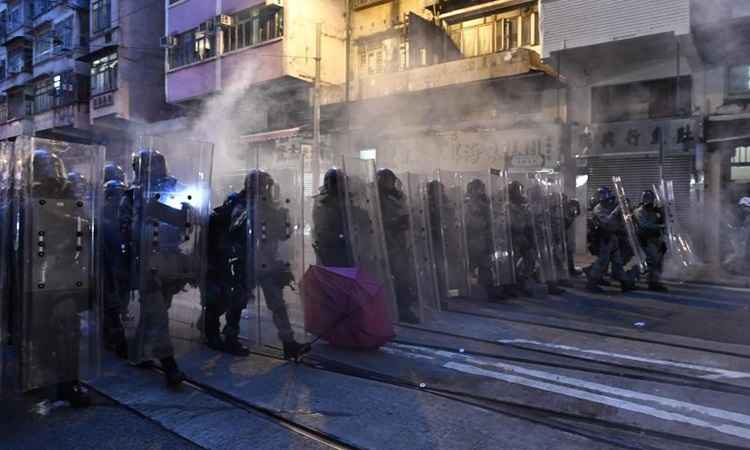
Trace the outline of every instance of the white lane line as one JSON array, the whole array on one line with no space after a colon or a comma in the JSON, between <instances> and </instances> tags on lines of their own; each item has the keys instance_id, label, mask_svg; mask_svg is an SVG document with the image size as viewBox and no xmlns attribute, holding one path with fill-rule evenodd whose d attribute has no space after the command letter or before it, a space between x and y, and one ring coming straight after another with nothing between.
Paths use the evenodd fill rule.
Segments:
<instances>
[{"instance_id":1,"label":"white lane line","mask_svg":"<svg viewBox=\"0 0 750 450\"><path fill-rule=\"evenodd\" d=\"M591 349L586 349L570 346L523 339L500 339L496 341L505 344L524 344L544 347L573 352L614 358L647 363L652 364L693 370L710 373L712 375L704 375L699 378L715 380L726 378L731 379L750 378L750 373L727 370L719 368L672 361L662 360L624 354L608 352ZM595 360L593 357L589 359Z\"/></svg>"},{"instance_id":2,"label":"white lane line","mask_svg":"<svg viewBox=\"0 0 750 450\"><path fill-rule=\"evenodd\" d=\"M592 402L630 411L674 422L680 422L699 427L712 429L724 434L731 435L750 440L750 429L739 427L733 425L717 424L700 419L683 415L636 403L625 400L608 397L604 395L544 382L514 375L483 369L472 365L453 362L446 362L443 367L465 373L496 379L503 381L522 385Z\"/></svg>"},{"instance_id":3,"label":"white lane line","mask_svg":"<svg viewBox=\"0 0 750 450\"><path fill-rule=\"evenodd\" d=\"M495 367L501 369L506 373L511 372L561 384L626 398L630 400L636 399L683 411L686 411L750 426L750 416L734 412L681 401L673 399L615 387L581 379L527 368L504 363L480 359L467 355L421 347L393 344L406 349L415 350L451 359L459 359L472 364Z\"/></svg>"}]
</instances>

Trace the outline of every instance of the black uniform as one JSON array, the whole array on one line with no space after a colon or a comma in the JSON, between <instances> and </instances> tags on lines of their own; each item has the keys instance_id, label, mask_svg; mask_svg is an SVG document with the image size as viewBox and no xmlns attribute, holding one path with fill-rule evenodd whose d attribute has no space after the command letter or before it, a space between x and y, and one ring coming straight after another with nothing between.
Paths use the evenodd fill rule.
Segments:
<instances>
[{"instance_id":1,"label":"black uniform","mask_svg":"<svg viewBox=\"0 0 750 450\"><path fill-rule=\"evenodd\" d=\"M400 321L411 323L418 323L418 317L415 311L418 300L416 275L413 258L413 250L409 238L410 218L406 198L401 188L401 182L390 169L382 169L377 172L377 179L379 198L389 264L393 281Z\"/></svg>"},{"instance_id":2,"label":"black uniform","mask_svg":"<svg viewBox=\"0 0 750 450\"><path fill-rule=\"evenodd\" d=\"M313 246L316 254L317 264L330 267L354 267L354 260L352 249L352 244L349 235L346 215L343 173L337 169L331 169L325 174L324 185L319 194L315 196L313 210Z\"/></svg>"},{"instance_id":3,"label":"black uniform","mask_svg":"<svg viewBox=\"0 0 750 450\"><path fill-rule=\"evenodd\" d=\"M661 282L661 278L663 259L667 249L666 243L664 238L665 224L664 210L655 206L655 196L653 192L649 190L643 192L641 205L637 208L634 214L638 225L638 237L641 245L646 255L649 274L649 289L657 291L666 291L666 287Z\"/></svg>"},{"instance_id":4,"label":"black uniform","mask_svg":"<svg viewBox=\"0 0 750 450\"><path fill-rule=\"evenodd\" d=\"M295 341L283 293L284 288L294 281L293 273L277 258L279 243L289 238L285 231L288 221L288 211L274 200L271 192L275 183L268 173L253 170L246 177L244 190L238 194L231 194L224 204L214 210L209 220L209 227L207 288L205 294L205 332L208 346L217 350L245 357L250 351L239 342L241 312L245 309L254 289L261 287L268 308L272 313L286 358L297 359L310 348ZM220 336L220 315L225 315L226 323Z\"/></svg>"}]
</instances>

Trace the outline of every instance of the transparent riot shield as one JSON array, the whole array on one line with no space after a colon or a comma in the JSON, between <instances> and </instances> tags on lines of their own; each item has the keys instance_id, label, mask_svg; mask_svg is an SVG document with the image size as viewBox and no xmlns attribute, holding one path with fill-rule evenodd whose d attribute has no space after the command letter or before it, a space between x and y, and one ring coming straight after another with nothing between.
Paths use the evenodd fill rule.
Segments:
<instances>
[{"instance_id":1,"label":"transparent riot shield","mask_svg":"<svg viewBox=\"0 0 750 450\"><path fill-rule=\"evenodd\" d=\"M635 218L629 203L624 189L622 183L621 177L615 175L612 179L619 206L623 217L627 241L633 256L631 265L635 265L642 274L646 271L646 256L638 238Z\"/></svg>"},{"instance_id":2,"label":"transparent riot shield","mask_svg":"<svg viewBox=\"0 0 750 450\"><path fill-rule=\"evenodd\" d=\"M526 189L528 200L528 205L531 218L531 223L536 252L538 259L539 282L546 283L556 282L557 278L556 268L553 259L552 237L551 224L551 216L547 201L547 186L537 174L531 174L528 178Z\"/></svg>"},{"instance_id":3,"label":"transparent riot shield","mask_svg":"<svg viewBox=\"0 0 750 450\"><path fill-rule=\"evenodd\" d=\"M411 307L410 303L416 300L411 293L398 299L404 306L398 304L387 251L378 193L375 178L375 172L374 161L347 157L343 157L342 166L345 174L344 181L345 206L347 229L347 237L355 265L365 271L381 283L390 312L391 320L398 320L399 307Z\"/></svg>"},{"instance_id":4,"label":"transparent riot shield","mask_svg":"<svg viewBox=\"0 0 750 450\"><path fill-rule=\"evenodd\" d=\"M676 214L673 182L662 180L659 185L654 185L653 189L657 199L657 204L664 210L665 220L667 252L664 263L664 274L667 278L680 279L690 278L691 273L699 269L702 263L688 234L681 225Z\"/></svg>"},{"instance_id":5,"label":"transparent riot shield","mask_svg":"<svg viewBox=\"0 0 750 450\"><path fill-rule=\"evenodd\" d=\"M507 253L507 249L502 247L501 231L494 219L493 201L491 197L493 183L491 170L479 172L467 172L462 174L464 185L463 209L469 267L471 297L492 298L497 290L501 285L501 255Z\"/></svg>"},{"instance_id":6,"label":"transparent riot shield","mask_svg":"<svg viewBox=\"0 0 750 450\"><path fill-rule=\"evenodd\" d=\"M431 182L428 188L428 197L433 234L432 239L437 268L438 282L441 298L464 297L469 295L469 265L463 207L464 189L465 187L461 173L457 172L438 170L436 179Z\"/></svg>"},{"instance_id":7,"label":"transparent riot shield","mask_svg":"<svg viewBox=\"0 0 750 450\"><path fill-rule=\"evenodd\" d=\"M95 228L99 219L96 197L104 162L104 149L100 147L23 137L15 142L15 155L20 164L16 180L19 185L17 203L18 253L21 261L13 275L14 283L14 342L18 343L18 366L22 391L92 378L98 373L100 341L100 294L97 284L97 267L100 250Z\"/></svg>"},{"instance_id":8,"label":"transparent riot shield","mask_svg":"<svg viewBox=\"0 0 750 450\"><path fill-rule=\"evenodd\" d=\"M249 240L247 261L250 261L247 286L253 294L254 303L248 309L250 316L255 318L255 337L261 345L280 347L286 342L304 340L304 309L298 285L303 276L305 266L303 222L303 161L301 152L292 150L285 152L259 148L249 154L254 161L250 169L246 188L248 218L247 222Z\"/></svg>"},{"instance_id":9,"label":"transparent riot shield","mask_svg":"<svg viewBox=\"0 0 750 450\"><path fill-rule=\"evenodd\" d=\"M563 182L561 175L557 173L553 174L546 174L543 178L546 187L547 195L547 206L550 219L551 249L551 256L557 280L568 280L570 277L570 269L568 263L568 251L567 232L565 224L565 202Z\"/></svg>"},{"instance_id":10,"label":"transparent riot shield","mask_svg":"<svg viewBox=\"0 0 750 450\"><path fill-rule=\"evenodd\" d=\"M501 285L514 285L516 281L510 212L509 208L510 204L508 193L508 176L506 172L492 169L490 173L490 190L492 225L493 240L495 244L495 252L493 256L493 267L497 272L497 277Z\"/></svg>"},{"instance_id":11,"label":"transparent riot shield","mask_svg":"<svg viewBox=\"0 0 750 450\"><path fill-rule=\"evenodd\" d=\"M4 385L5 359L4 350L9 339L10 328L7 322L10 316L10 308L11 282L10 273L13 257L11 244L13 224L12 202L13 194L13 169L14 165L13 150L13 143L3 142L0 145L0 397L2 394Z\"/></svg>"},{"instance_id":12,"label":"transparent riot shield","mask_svg":"<svg viewBox=\"0 0 750 450\"><path fill-rule=\"evenodd\" d=\"M125 327L129 343L128 355L132 362L186 356L203 338L202 291L206 272L206 244L213 148L211 144L193 141L182 141L148 136L140 138L133 155L134 179L120 206L119 217L123 230L128 234L124 247L127 253L131 294Z\"/></svg>"},{"instance_id":13,"label":"transparent riot shield","mask_svg":"<svg viewBox=\"0 0 750 450\"><path fill-rule=\"evenodd\" d=\"M406 188L410 217L410 245L412 252L420 303L419 314L420 321L424 321L441 310L441 300L439 292L435 255L433 251L432 238L434 234L430 217L430 211L428 190L434 179L428 176L411 173L407 173L405 177L406 181Z\"/></svg>"}]
</instances>

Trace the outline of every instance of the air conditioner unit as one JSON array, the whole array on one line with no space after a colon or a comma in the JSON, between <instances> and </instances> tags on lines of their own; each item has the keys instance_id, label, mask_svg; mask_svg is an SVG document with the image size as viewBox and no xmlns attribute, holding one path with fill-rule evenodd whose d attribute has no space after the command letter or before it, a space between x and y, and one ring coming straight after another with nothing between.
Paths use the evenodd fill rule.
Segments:
<instances>
[{"instance_id":1,"label":"air conditioner unit","mask_svg":"<svg viewBox=\"0 0 750 450\"><path fill-rule=\"evenodd\" d=\"M230 27L234 24L232 16L226 15L220 15L216 17L216 22L219 26L226 27Z\"/></svg>"},{"instance_id":2,"label":"air conditioner unit","mask_svg":"<svg viewBox=\"0 0 750 450\"><path fill-rule=\"evenodd\" d=\"M173 48L177 46L177 38L174 36L164 36L160 38L160 47L170 49L168 48Z\"/></svg>"}]
</instances>

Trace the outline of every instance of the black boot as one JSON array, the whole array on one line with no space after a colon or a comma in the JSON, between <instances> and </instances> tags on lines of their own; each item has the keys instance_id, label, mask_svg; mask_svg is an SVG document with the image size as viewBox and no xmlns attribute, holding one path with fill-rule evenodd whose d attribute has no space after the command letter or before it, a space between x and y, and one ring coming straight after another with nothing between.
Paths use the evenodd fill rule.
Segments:
<instances>
[{"instance_id":1,"label":"black boot","mask_svg":"<svg viewBox=\"0 0 750 450\"><path fill-rule=\"evenodd\" d=\"M250 355L250 350L245 346L235 337L226 336L224 342L224 348L222 351L231 355L245 357Z\"/></svg>"},{"instance_id":2,"label":"black boot","mask_svg":"<svg viewBox=\"0 0 750 450\"><path fill-rule=\"evenodd\" d=\"M214 335L207 335L205 343L210 348L217 351L224 352L225 350L225 343L218 334Z\"/></svg>"},{"instance_id":3,"label":"black boot","mask_svg":"<svg viewBox=\"0 0 750 450\"><path fill-rule=\"evenodd\" d=\"M283 342L283 348L284 358L288 360L299 361L300 358L311 351L311 346L308 344L302 344L293 340L289 342Z\"/></svg>"},{"instance_id":4,"label":"black boot","mask_svg":"<svg viewBox=\"0 0 750 450\"><path fill-rule=\"evenodd\" d=\"M177 365L176 361L174 357L168 357L166 358L161 358L160 361L163 368L165 372L165 380L168 387L176 387L182 384L185 379L185 375L179 369Z\"/></svg>"},{"instance_id":5,"label":"black boot","mask_svg":"<svg viewBox=\"0 0 750 450\"><path fill-rule=\"evenodd\" d=\"M592 282L591 280L587 282L586 289L587 291L592 293L601 294L605 292L599 285L596 281Z\"/></svg>"},{"instance_id":6,"label":"black boot","mask_svg":"<svg viewBox=\"0 0 750 450\"><path fill-rule=\"evenodd\" d=\"M624 293L636 290L636 286L634 282L632 281L621 281L621 291Z\"/></svg>"},{"instance_id":7,"label":"black boot","mask_svg":"<svg viewBox=\"0 0 750 450\"><path fill-rule=\"evenodd\" d=\"M650 291L667 293L669 290L666 286L658 282L650 282L648 288Z\"/></svg>"},{"instance_id":8,"label":"black boot","mask_svg":"<svg viewBox=\"0 0 750 450\"><path fill-rule=\"evenodd\" d=\"M58 396L59 400L66 401L74 408L83 408L91 406L91 399L88 391L79 382L75 381L76 382L66 382L58 385Z\"/></svg>"},{"instance_id":9,"label":"black boot","mask_svg":"<svg viewBox=\"0 0 750 450\"><path fill-rule=\"evenodd\" d=\"M558 286L557 285L556 283L547 283L548 291L549 295L561 295L565 293L566 291Z\"/></svg>"}]
</instances>

